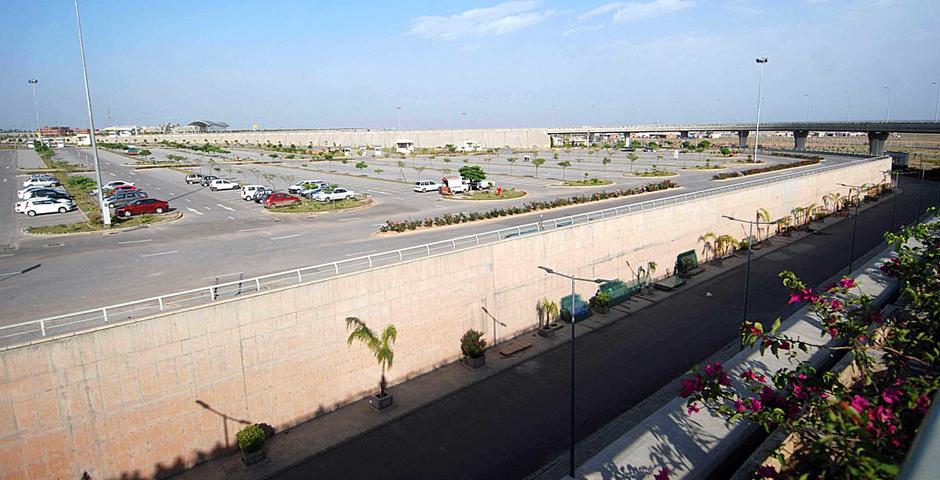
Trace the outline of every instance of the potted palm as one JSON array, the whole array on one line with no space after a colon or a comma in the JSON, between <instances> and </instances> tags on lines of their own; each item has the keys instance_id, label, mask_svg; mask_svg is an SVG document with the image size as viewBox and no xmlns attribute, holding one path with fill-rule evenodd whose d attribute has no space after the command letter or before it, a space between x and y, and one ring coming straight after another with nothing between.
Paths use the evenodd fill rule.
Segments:
<instances>
[{"instance_id":1,"label":"potted palm","mask_svg":"<svg viewBox=\"0 0 940 480\"><path fill-rule=\"evenodd\" d=\"M473 369L479 368L485 365L485 350L487 343L483 337L484 333L470 329L461 337L461 351L464 356L462 362L467 366Z\"/></svg>"},{"instance_id":2,"label":"potted palm","mask_svg":"<svg viewBox=\"0 0 940 480\"><path fill-rule=\"evenodd\" d=\"M557 303L546 298L538 302L536 307L539 314L540 326L538 330L539 335L544 338L555 338L555 330L562 328L563 325L556 322L560 312Z\"/></svg>"},{"instance_id":3,"label":"potted palm","mask_svg":"<svg viewBox=\"0 0 940 480\"><path fill-rule=\"evenodd\" d=\"M379 412L393 405L393 397L387 390L385 371L393 365L394 353L391 346L397 339L397 331L394 325L390 324L382 331L381 336L378 336L357 317L346 317L347 329L354 327L347 340L347 346L357 340L366 345L374 355L381 368L380 392L369 397L369 405L374 411Z\"/></svg>"},{"instance_id":4,"label":"potted palm","mask_svg":"<svg viewBox=\"0 0 940 480\"><path fill-rule=\"evenodd\" d=\"M245 467L249 467L257 464L263 462L266 458L264 447L266 439L266 434L260 425L255 424L247 426L236 433L236 439L238 444L242 462Z\"/></svg>"}]
</instances>

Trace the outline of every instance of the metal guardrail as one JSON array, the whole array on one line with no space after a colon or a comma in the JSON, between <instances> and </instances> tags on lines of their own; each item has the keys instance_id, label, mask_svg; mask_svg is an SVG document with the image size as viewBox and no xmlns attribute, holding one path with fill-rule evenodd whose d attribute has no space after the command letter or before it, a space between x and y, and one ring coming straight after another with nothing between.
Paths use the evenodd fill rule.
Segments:
<instances>
[{"instance_id":1,"label":"metal guardrail","mask_svg":"<svg viewBox=\"0 0 940 480\"><path fill-rule=\"evenodd\" d=\"M48 336L66 333L175 309L200 305L226 298L232 298L242 294L257 292L364 270L499 241L531 233L555 229L686 202L864 164L890 157L882 156L780 175L631 204L547 220L410 247L245 279L168 294L0 327L0 347L28 342Z\"/></svg>"}]
</instances>

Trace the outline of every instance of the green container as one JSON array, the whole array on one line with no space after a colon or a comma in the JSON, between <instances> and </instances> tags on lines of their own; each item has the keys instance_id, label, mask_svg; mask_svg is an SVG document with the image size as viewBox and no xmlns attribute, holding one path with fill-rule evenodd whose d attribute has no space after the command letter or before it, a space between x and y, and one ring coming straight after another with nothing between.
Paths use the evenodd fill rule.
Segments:
<instances>
[{"instance_id":1,"label":"green container","mask_svg":"<svg viewBox=\"0 0 940 480\"><path fill-rule=\"evenodd\" d=\"M616 305L627 301L634 292L628 286L628 285L619 279L617 279L600 285L597 293L599 294L603 293L609 295L610 299L609 306Z\"/></svg>"},{"instance_id":2,"label":"green container","mask_svg":"<svg viewBox=\"0 0 940 480\"><path fill-rule=\"evenodd\" d=\"M576 294L574 296L574 317L575 321L580 321L592 316L592 312L588 303L581 299L580 295ZM564 321L570 323L571 321L571 295L562 297L560 304L560 313L559 317Z\"/></svg>"},{"instance_id":3,"label":"green container","mask_svg":"<svg viewBox=\"0 0 940 480\"><path fill-rule=\"evenodd\" d=\"M675 270L677 274L685 274L699 267L699 264L695 250L691 250L681 253L677 257Z\"/></svg>"}]
</instances>

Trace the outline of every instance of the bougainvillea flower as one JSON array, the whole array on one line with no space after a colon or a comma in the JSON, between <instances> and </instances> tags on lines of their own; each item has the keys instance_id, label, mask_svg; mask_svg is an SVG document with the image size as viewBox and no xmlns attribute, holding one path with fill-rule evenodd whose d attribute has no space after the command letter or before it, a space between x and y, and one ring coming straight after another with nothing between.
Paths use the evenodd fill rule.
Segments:
<instances>
[{"instance_id":1,"label":"bougainvillea flower","mask_svg":"<svg viewBox=\"0 0 940 480\"><path fill-rule=\"evenodd\" d=\"M740 412L745 411L746 409L741 399L736 399L734 403L734 407L735 411Z\"/></svg>"},{"instance_id":2,"label":"bougainvillea flower","mask_svg":"<svg viewBox=\"0 0 940 480\"><path fill-rule=\"evenodd\" d=\"M889 387L884 390L882 394L882 398L886 404L893 404L898 401L903 394L901 391L893 387Z\"/></svg>"},{"instance_id":3,"label":"bougainvillea flower","mask_svg":"<svg viewBox=\"0 0 940 480\"><path fill-rule=\"evenodd\" d=\"M759 394L760 399L765 403L771 403L774 399L776 395L775 391L769 387L764 386Z\"/></svg>"},{"instance_id":4,"label":"bougainvillea flower","mask_svg":"<svg viewBox=\"0 0 940 480\"><path fill-rule=\"evenodd\" d=\"M870 419L878 421L882 423L887 423L893 417L893 413L890 409L883 406L879 406L875 408L868 411L868 415Z\"/></svg>"},{"instance_id":5,"label":"bougainvillea flower","mask_svg":"<svg viewBox=\"0 0 940 480\"><path fill-rule=\"evenodd\" d=\"M918 407L918 411L922 413L926 413L931 401L931 399L925 394L916 400L915 402Z\"/></svg>"},{"instance_id":6,"label":"bougainvillea flower","mask_svg":"<svg viewBox=\"0 0 940 480\"><path fill-rule=\"evenodd\" d=\"M870 404L867 400L857 395L856 394L851 403L852 408L853 408L860 414L864 412L864 410L868 408Z\"/></svg>"},{"instance_id":7,"label":"bougainvillea flower","mask_svg":"<svg viewBox=\"0 0 940 480\"><path fill-rule=\"evenodd\" d=\"M758 467L757 474L761 477L774 479L778 478L779 473L777 471L773 466L765 466Z\"/></svg>"},{"instance_id":8,"label":"bougainvillea flower","mask_svg":"<svg viewBox=\"0 0 940 480\"><path fill-rule=\"evenodd\" d=\"M731 381L726 372L721 372L717 380L719 384L723 386L727 386L730 385Z\"/></svg>"},{"instance_id":9,"label":"bougainvillea flower","mask_svg":"<svg viewBox=\"0 0 940 480\"><path fill-rule=\"evenodd\" d=\"M752 370L748 369L742 373L741 376L742 379L752 380L756 380L755 376Z\"/></svg>"},{"instance_id":10,"label":"bougainvillea flower","mask_svg":"<svg viewBox=\"0 0 940 480\"><path fill-rule=\"evenodd\" d=\"M798 302L802 300L802 296L798 293L790 293L790 298L788 302L790 304Z\"/></svg>"},{"instance_id":11,"label":"bougainvillea flower","mask_svg":"<svg viewBox=\"0 0 940 480\"><path fill-rule=\"evenodd\" d=\"M664 467L659 472L654 475L654 480L669 480L668 474L669 470L668 468Z\"/></svg>"},{"instance_id":12,"label":"bougainvillea flower","mask_svg":"<svg viewBox=\"0 0 940 480\"><path fill-rule=\"evenodd\" d=\"M856 285L855 279L851 278L842 278L839 282L840 286L843 288L854 288Z\"/></svg>"},{"instance_id":13,"label":"bougainvillea flower","mask_svg":"<svg viewBox=\"0 0 940 480\"><path fill-rule=\"evenodd\" d=\"M762 408L762 404L760 400L752 398L749 403L749 407L753 412L757 412Z\"/></svg>"},{"instance_id":14,"label":"bougainvillea flower","mask_svg":"<svg viewBox=\"0 0 940 480\"><path fill-rule=\"evenodd\" d=\"M695 413L699 413L701 411L700 410L696 403L693 403L689 405L687 409L689 414Z\"/></svg>"}]
</instances>

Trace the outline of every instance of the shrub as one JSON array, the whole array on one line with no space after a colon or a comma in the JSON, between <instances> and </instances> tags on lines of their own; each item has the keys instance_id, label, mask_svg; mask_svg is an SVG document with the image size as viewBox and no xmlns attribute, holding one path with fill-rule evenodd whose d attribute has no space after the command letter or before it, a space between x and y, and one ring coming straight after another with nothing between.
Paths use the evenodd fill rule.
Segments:
<instances>
[{"instance_id":1,"label":"shrub","mask_svg":"<svg viewBox=\"0 0 940 480\"><path fill-rule=\"evenodd\" d=\"M605 293L599 293L593 297L594 306L601 308L608 306L610 301L610 296Z\"/></svg>"},{"instance_id":2,"label":"shrub","mask_svg":"<svg viewBox=\"0 0 940 480\"><path fill-rule=\"evenodd\" d=\"M487 343L483 337L484 333L470 329L461 337L461 351L464 356L471 358L479 358L484 356L485 350Z\"/></svg>"},{"instance_id":3,"label":"shrub","mask_svg":"<svg viewBox=\"0 0 940 480\"><path fill-rule=\"evenodd\" d=\"M240 449L246 454L256 452L260 450L264 447L266 436L264 431L258 424L247 426L235 434Z\"/></svg>"}]
</instances>

